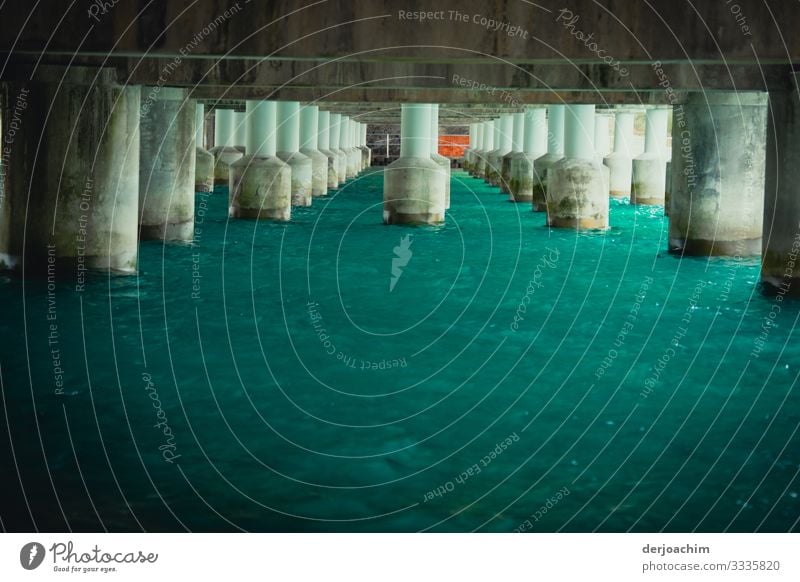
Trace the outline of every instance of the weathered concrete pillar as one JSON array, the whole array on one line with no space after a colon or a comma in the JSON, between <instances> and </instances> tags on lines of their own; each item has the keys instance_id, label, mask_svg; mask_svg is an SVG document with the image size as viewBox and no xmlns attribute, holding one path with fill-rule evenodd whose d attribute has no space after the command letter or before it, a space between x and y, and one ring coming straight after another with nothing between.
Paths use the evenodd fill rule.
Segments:
<instances>
[{"instance_id":1,"label":"weathered concrete pillar","mask_svg":"<svg viewBox=\"0 0 800 582\"><path fill-rule=\"evenodd\" d=\"M443 174L440 168L431 158L430 120L431 110L430 105L403 103L401 115L401 150L400 157L386 168L384 179L384 209L383 218L385 224L438 224L443 222L445 217L445 186Z\"/></svg>"},{"instance_id":2,"label":"weathered concrete pillar","mask_svg":"<svg viewBox=\"0 0 800 582\"><path fill-rule=\"evenodd\" d=\"M327 190L336 189L339 183L337 172L337 155L334 151L330 149L330 112L326 111L319 111L318 124L319 130L318 143L319 151L326 156L327 164L326 176L327 180Z\"/></svg>"},{"instance_id":3,"label":"weathered concrete pillar","mask_svg":"<svg viewBox=\"0 0 800 582\"><path fill-rule=\"evenodd\" d=\"M666 149L668 110L664 108L654 108L646 110L645 151L633 160L632 165L631 203L642 205L664 205L666 182Z\"/></svg>"},{"instance_id":4,"label":"weathered concrete pillar","mask_svg":"<svg viewBox=\"0 0 800 582\"><path fill-rule=\"evenodd\" d=\"M337 173L338 183L337 187L345 183L347 178L347 155L341 147L342 119L341 114L330 114L330 149L336 154L337 160Z\"/></svg>"},{"instance_id":5,"label":"weathered concrete pillar","mask_svg":"<svg viewBox=\"0 0 800 582\"><path fill-rule=\"evenodd\" d=\"M192 101L187 99L187 90L178 88L146 88L142 90L147 96L142 108L140 124L139 210L140 240L192 240L194 231L195 138L195 107Z\"/></svg>"},{"instance_id":6,"label":"weathered concrete pillar","mask_svg":"<svg viewBox=\"0 0 800 582\"><path fill-rule=\"evenodd\" d=\"M533 199L534 171L535 160L547 153L547 129L546 110L542 108L528 108L523 114L524 124L522 150L512 158L511 166L510 201L521 203L531 203Z\"/></svg>"},{"instance_id":7,"label":"weathered concrete pillar","mask_svg":"<svg viewBox=\"0 0 800 582\"><path fill-rule=\"evenodd\" d=\"M360 124L354 120L351 119L351 136L352 134L351 143L356 157L357 165L357 174L360 174L364 168L364 155L360 145Z\"/></svg>"},{"instance_id":8,"label":"weathered concrete pillar","mask_svg":"<svg viewBox=\"0 0 800 582\"><path fill-rule=\"evenodd\" d=\"M233 139L234 147L244 155L246 152L246 132L247 130L246 115L244 111L234 111L233 126Z\"/></svg>"},{"instance_id":9,"label":"weathered concrete pillar","mask_svg":"<svg viewBox=\"0 0 800 582\"><path fill-rule=\"evenodd\" d=\"M359 123L358 125L360 133L359 149L362 151L362 164L363 170L371 166L371 149L367 145L367 127L368 127L366 123Z\"/></svg>"},{"instance_id":10,"label":"weathered concrete pillar","mask_svg":"<svg viewBox=\"0 0 800 582\"><path fill-rule=\"evenodd\" d=\"M800 74L791 74L792 82L788 89L770 90L767 133L765 196L763 225L764 229L761 274L762 288L765 293L800 297L800 224L800 96ZM677 164L677 154L672 161Z\"/></svg>"},{"instance_id":11,"label":"weathered concrete pillar","mask_svg":"<svg viewBox=\"0 0 800 582\"><path fill-rule=\"evenodd\" d=\"M564 158L555 163L548 171L547 182L547 221L549 226L563 228L588 229L604 229L608 227L609 196L605 188L603 168L597 160L594 144L595 114L595 105L568 105L565 120L565 141Z\"/></svg>"},{"instance_id":12,"label":"weathered concrete pillar","mask_svg":"<svg viewBox=\"0 0 800 582\"><path fill-rule=\"evenodd\" d=\"M547 210L547 186L548 172L553 165L564 157L564 121L565 105L551 105L547 107L548 147L547 153L534 160L532 198L532 211L542 212Z\"/></svg>"},{"instance_id":13,"label":"weathered concrete pillar","mask_svg":"<svg viewBox=\"0 0 800 582\"><path fill-rule=\"evenodd\" d=\"M234 130L234 114L233 110L227 109L215 109L215 116L214 147L209 151L215 157L214 176L214 185L229 185L229 165L242 158L242 152L234 147L233 143L234 139L233 128Z\"/></svg>"},{"instance_id":14,"label":"weathered concrete pillar","mask_svg":"<svg viewBox=\"0 0 800 582\"><path fill-rule=\"evenodd\" d=\"M229 217L237 218L262 219L288 221L291 216L292 197L291 168L276 156L276 103L267 101L246 101L247 140L245 148L248 154L231 165L230 172Z\"/></svg>"},{"instance_id":15,"label":"weathered concrete pillar","mask_svg":"<svg viewBox=\"0 0 800 582\"><path fill-rule=\"evenodd\" d=\"M495 128L499 128L500 121L497 119L484 122L483 145L477 167L478 173L477 177L487 182L487 173L489 170L489 157L491 153L495 148Z\"/></svg>"},{"instance_id":16,"label":"weathered concrete pillar","mask_svg":"<svg viewBox=\"0 0 800 582\"><path fill-rule=\"evenodd\" d=\"M203 104L197 103L195 111L196 144L195 155L195 181L194 190L197 192L212 192L214 184L214 156L204 148L205 113Z\"/></svg>"},{"instance_id":17,"label":"weathered concrete pillar","mask_svg":"<svg viewBox=\"0 0 800 582\"><path fill-rule=\"evenodd\" d=\"M25 276L56 276L76 279L79 290L83 288L88 270L134 273L137 267L141 89L137 86L117 84L115 70L73 66L68 68L42 65L37 67L32 80L3 83L3 156L6 163L5 198L0 201L0 213L7 218L9 231L0 235L0 265L19 271Z\"/></svg>"},{"instance_id":18,"label":"weathered concrete pillar","mask_svg":"<svg viewBox=\"0 0 800 582\"><path fill-rule=\"evenodd\" d=\"M431 104L431 125L430 129L431 137L431 158L441 169L443 173L445 182L445 209L450 209L450 188L451 170L450 161L447 157L443 156L438 153L439 135L439 126L438 122L439 116L439 104Z\"/></svg>"},{"instance_id":19,"label":"weathered concrete pillar","mask_svg":"<svg viewBox=\"0 0 800 582\"><path fill-rule=\"evenodd\" d=\"M501 163L501 174L500 187L502 192L506 193L510 193L512 177L512 165L515 158L522 154L524 135L524 113L520 112L512 115L512 125L511 148L509 152L503 156Z\"/></svg>"},{"instance_id":20,"label":"weathered concrete pillar","mask_svg":"<svg viewBox=\"0 0 800 582\"><path fill-rule=\"evenodd\" d=\"M610 133L610 124L611 116L606 113L600 113L595 115L595 126L594 137L596 160L600 166L603 173L604 187L607 192L610 191L610 169L603 164L604 157L609 153Z\"/></svg>"},{"instance_id":21,"label":"weathered concrete pillar","mask_svg":"<svg viewBox=\"0 0 800 582\"><path fill-rule=\"evenodd\" d=\"M291 168L292 206L310 206L312 202L312 162L310 158L299 151L299 102L293 101L277 101L277 149L276 156L288 164Z\"/></svg>"},{"instance_id":22,"label":"weathered concrete pillar","mask_svg":"<svg viewBox=\"0 0 800 582\"><path fill-rule=\"evenodd\" d=\"M669 223L669 248L671 252L692 255L752 256L761 254L766 154L767 93L736 93L708 92L688 94L682 105L676 106L674 120L676 131L673 140L673 187Z\"/></svg>"},{"instance_id":23,"label":"weathered concrete pillar","mask_svg":"<svg viewBox=\"0 0 800 582\"><path fill-rule=\"evenodd\" d=\"M489 167L486 177L488 182L495 186L500 187L502 176L502 164L504 156L510 152L511 148L513 132L513 115L503 115L495 126L495 149L490 152L488 158Z\"/></svg>"},{"instance_id":24,"label":"weathered concrete pillar","mask_svg":"<svg viewBox=\"0 0 800 582\"><path fill-rule=\"evenodd\" d=\"M632 144L635 114L631 112L618 112L615 116L614 151L603 159L603 164L609 168L609 181L610 197L619 199L631 197L632 169Z\"/></svg>"},{"instance_id":25,"label":"weathered concrete pillar","mask_svg":"<svg viewBox=\"0 0 800 582\"><path fill-rule=\"evenodd\" d=\"M342 116L341 121L341 128L340 147L346 155L346 176L348 180L354 178L359 174L359 169L361 156L360 152L354 146L352 139L352 120L347 116Z\"/></svg>"},{"instance_id":26,"label":"weathered concrete pillar","mask_svg":"<svg viewBox=\"0 0 800 582\"><path fill-rule=\"evenodd\" d=\"M471 154L471 163L470 174L474 177L482 177L480 166L480 162L484 156L484 145L486 126L486 122L479 122L476 127L476 144Z\"/></svg>"},{"instance_id":27,"label":"weathered concrete pillar","mask_svg":"<svg viewBox=\"0 0 800 582\"><path fill-rule=\"evenodd\" d=\"M307 105L300 108L300 152L310 158L312 163L312 196L325 196L327 192L328 170L328 158L318 150L318 117L319 113L318 106Z\"/></svg>"},{"instance_id":28,"label":"weathered concrete pillar","mask_svg":"<svg viewBox=\"0 0 800 582\"><path fill-rule=\"evenodd\" d=\"M476 145L477 130L478 124L472 122L469 126L469 145L465 148L462 163L462 168L469 173L471 173L471 157Z\"/></svg>"}]
</instances>

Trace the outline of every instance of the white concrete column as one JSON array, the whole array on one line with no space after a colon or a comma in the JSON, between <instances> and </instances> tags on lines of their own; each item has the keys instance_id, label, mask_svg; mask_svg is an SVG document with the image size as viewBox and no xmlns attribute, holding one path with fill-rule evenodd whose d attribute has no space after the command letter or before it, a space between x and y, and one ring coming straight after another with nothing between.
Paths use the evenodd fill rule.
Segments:
<instances>
[{"instance_id":1,"label":"white concrete column","mask_svg":"<svg viewBox=\"0 0 800 582\"><path fill-rule=\"evenodd\" d=\"M675 107L679 135L673 141L673 189L669 219L669 250L683 255L718 256L756 256L761 255L765 175L765 154L767 147L767 94L754 92L698 92L687 94L681 107Z\"/></svg>"},{"instance_id":2,"label":"white concrete column","mask_svg":"<svg viewBox=\"0 0 800 582\"><path fill-rule=\"evenodd\" d=\"M463 169L470 173L471 157L476 145L477 124L472 122L469 126L469 143L467 148L465 148L464 153L462 164Z\"/></svg>"},{"instance_id":3,"label":"white concrete column","mask_svg":"<svg viewBox=\"0 0 800 582\"><path fill-rule=\"evenodd\" d=\"M438 153L439 135L439 104L431 104L431 111L430 131L431 139L431 158L442 170L445 182L445 209L449 209L450 205L450 189L451 167L449 158L445 157Z\"/></svg>"},{"instance_id":4,"label":"white concrete column","mask_svg":"<svg viewBox=\"0 0 800 582\"><path fill-rule=\"evenodd\" d=\"M471 154L470 168L469 173L474 177L479 177L479 162L483 156L483 143L485 126L485 122L480 122L476 124L476 141L475 146Z\"/></svg>"},{"instance_id":5,"label":"white concrete column","mask_svg":"<svg viewBox=\"0 0 800 582\"><path fill-rule=\"evenodd\" d=\"M535 160L533 174L532 205L533 211L542 212L547 210L547 178L549 169L558 161L564 157L564 127L565 105L549 105L547 109L547 153Z\"/></svg>"},{"instance_id":6,"label":"white concrete column","mask_svg":"<svg viewBox=\"0 0 800 582\"><path fill-rule=\"evenodd\" d=\"M521 150L513 155L511 161L509 188L509 200L513 202L532 202L533 190L533 176L535 160L546 153L547 143L547 131L546 110L542 108L527 108L525 112L516 115L522 115L523 128L520 133L521 141ZM517 138L517 132L515 127L515 141Z\"/></svg>"},{"instance_id":7,"label":"white concrete column","mask_svg":"<svg viewBox=\"0 0 800 582\"><path fill-rule=\"evenodd\" d=\"M312 196L326 196L328 187L328 158L319 150L318 143L319 126L318 124L319 110L318 106L307 105L300 108L300 152L310 158L312 162Z\"/></svg>"},{"instance_id":8,"label":"white concrete column","mask_svg":"<svg viewBox=\"0 0 800 582\"><path fill-rule=\"evenodd\" d=\"M214 156L204 148L205 124L205 109L203 103L195 103L195 110L196 145L195 154L195 173L194 190L197 192L212 192L214 184Z\"/></svg>"},{"instance_id":9,"label":"white concrete column","mask_svg":"<svg viewBox=\"0 0 800 582\"><path fill-rule=\"evenodd\" d=\"M594 145L596 160L600 166L604 176L604 189L610 193L610 171L603 163L604 157L609 153L610 135L610 125L611 115L604 113L595 115Z\"/></svg>"},{"instance_id":10,"label":"white concrete column","mask_svg":"<svg viewBox=\"0 0 800 582\"><path fill-rule=\"evenodd\" d=\"M230 109L215 109L214 117L215 121L214 141L215 145L210 151L215 160L214 169L214 186L229 186L229 166L243 157L243 152L234 147L234 111Z\"/></svg>"},{"instance_id":11,"label":"white concrete column","mask_svg":"<svg viewBox=\"0 0 800 582\"><path fill-rule=\"evenodd\" d=\"M245 112L237 111L234 112L233 129L233 136L234 146L245 154L246 134L246 129L247 125L245 119Z\"/></svg>"},{"instance_id":12,"label":"white concrete column","mask_svg":"<svg viewBox=\"0 0 800 582\"><path fill-rule=\"evenodd\" d=\"M547 221L549 226L560 228L589 229L604 229L608 227L609 199L603 166L597 161L594 142L595 124L595 105L567 105L565 124L564 158L560 160L549 170L547 182Z\"/></svg>"},{"instance_id":13,"label":"white concrete column","mask_svg":"<svg viewBox=\"0 0 800 582\"><path fill-rule=\"evenodd\" d=\"M338 185L345 184L347 177L347 156L345 152L342 148L342 118L341 114L330 113L330 149L337 155L337 171Z\"/></svg>"},{"instance_id":14,"label":"white concrete column","mask_svg":"<svg viewBox=\"0 0 800 582\"><path fill-rule=\"evenodd\" d=\"M367 127L368 127L366 123L362 123L359 125L360 131L360 148L362 151L362 164L363 168L367 168L371 166L371 150L367 144Z\"/></svg>"},{"instance_id":15,"label":"white concrete column","mask_svg":"<svg viewBox=\"0 0 800 582\"><path fill-rule=\"evenodd\" d=\"M148 91L148 107L143 109L140 122L141 146L139 170L139 240L174 240L189 241L193 239L194 229L195 139L195 124L196 108L191 100L187 99L187 90L178 88L162 87L158 92Z\"/></svg>"},{"instance_id":16,"label":"white concrete column","mask_svg":"<svg viewBox=\"0 0 800 582\"><path fill-rule=\"evenodd\" d=\"M291 176L292 206L310 206L312 202L312 163L311 158L299 152L300 138L299 134L300 128L299 102L293 101L277 101L277 157L288 164L291 169Z\"/></svg>"},{"instance_id":17,"label":"white concrete column","mask_svg":"<svg viewBox=\"0 0 800 582\"><path fill-rule=\"evenodd\" d=\"M318 120L318 147L320 152L326 156L326 169L327 189L329 190L338 188L337 162L337 155L330 147L330 111L319 111Z\"/></svg>"},{"instance_id":18,"label":"white concrete column","mask_svg":"<svg viewBox=\"0 0 800 582\"><path fill-rule=\"evenodd\" d=\"M22 117L10 142L8 133L4 134L3 161L8 164L1 210L14 209L7 232L0 232L0 266L17 271L24 277L54 276L74 280L77 293L92 286L86 272L94 270L130 274L137 269L140 148L140 111L151 103L142 100L141 86L116 84L114 70L72 66L68 68L51 65L35 69L32 81L8 82L4 87L4 114L8 124L14 110ZM44 296L37 293L37 305L44 305ZM194 131L192 122L191 139L193 149ZM38 341L47 342L43 335Z\"/></svg>"},{"instance_id":19,"label":"white concrete column","mask_svg":"<svg viewBox=\"0 0 800 582\"><path fill-rule=\"evenodd\" d=\"M342 116L341 121L340 148L345 152L347 161L346 166L346 178L349 179L355 178L358 174L360 162L360 153L355 148L352 139L353 136L351 120L349 116Z\"/></svg>"},{"instance_id":20,"label":"white concrete column","mask_svg":"<svg viewBox=\"0 0 800 582\"><path fill-rule=\"evenodd\" d=\"M291 218L292 187L290 166L276 156L277 104L272 101L250 101L246 101L246 127L245 138L247 155L232 164L230 170L230 178L229 217L236 218L287 221Z\"/></svg>"},{"instance_id":21,"label":"white concrete column","mask_svg":"<svg viewBox=\"0 0 800 582\"><path fill-rule=\"evenodd\" d=\"M437 224L444 221L445 211L445 180L440 168L431 158L431 105L414 103L408 104L403 103L401 115L401 157L387 167L384 179L384 224Z\"/></svg>"},{"instance_id":22,"label":"white concrete column","mask_svg":"<svg viewBox=\"0 0 800 582\"><path fill-rule=\"evenodd\" d=\"M524 137L524 112L511 114L512 126L510 140L510 150L501 158L501 177L499 185L503 193L510 193L512 178L512 167L515 157L519 157L522 153Z\"/></svg>"},{"instance_id":23,"label":"white concrete column","mask_svg":"<svg viewBox=\"0 0 800 582\"><path fill-rule=\"evenodd\" d=\"M488 153L488 164L485 176L487 182L495 186L500 187L502 166L502 160L505 155L510 152L513 130L513 117L510 115L502 115L494 126L494 149Z\"/></svg>"},{"instance_id":24,"label":"white concrete column","mask_svg":"<svg viewBox=\"0 0 800 582\"><path fill-rule=\"evenodd\" d=\"M666 182L666 161L668 156L666 150L668 110L664 108L651 108L646 111L645 144L645 152L633 160L632 169L631 203L645 205L663 205L665 200Z\"/></svg>"},{"instance_id":25,"label":"white concrete column","mask_svg":"<svg viewBox=\"0 0 800 582\"><path fill-rule=\"evenodd\" d=\"M615 114L614 151L603 159L603 163L609 168L610 196L614 198L630 198L631 192L632 170L632 148L635 114L631 112L621 112Z\"/></svg>"}]
</instances>

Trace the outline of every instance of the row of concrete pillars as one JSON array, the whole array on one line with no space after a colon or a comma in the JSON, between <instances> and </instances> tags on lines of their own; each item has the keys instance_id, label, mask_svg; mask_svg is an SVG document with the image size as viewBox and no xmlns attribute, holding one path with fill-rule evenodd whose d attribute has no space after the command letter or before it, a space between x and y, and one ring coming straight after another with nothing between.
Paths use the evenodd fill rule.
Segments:
<instances>
[{"instance_id":1,"label":"row of concrete pillars","mask_svg":"<svg viewBox=\"0 0 800 582\"><path fill-rule=\"evenodd\" d=\"M215 145L210 152L203 149L204 109L182 89L117 85L112 79L100 83L94 73L71 67L62 84L36 81L2 84L3 140L0 192L0 270L16 270L29 277L53 272L82 279L93 269L127 273L136 271L139 240L153 239L191 241L194 235L195 191L211 191L214 184L228 184L230 217L289 220L292 206L309 206L314 196L323 196L360 172L371 163L370 150L365 146L366 126L351 119L296 102L248 101L241 120L235 120L234 110L218 109L215 114Z\"/></svg>"},{"instance_id":2,"label":"row of concrete pillars","mask_svg":"<svg viewBox=\"0 0 800 582\"><path fill-rule=\"evenodd\" d=\"M464 166L469 172L506 192L512 202L531 204L533 212L545 212L547 225L559 228L604 229L609 227L609 198L629 198L634 205L662 205L669 218L668 250L685 255L762 256L762 280L768 292L799 295L797 256L800 249L800 197L797 193L800 165L800 105L797 90L771 93L739 93L690 94L673 108L671 155L668 149L667 108L651 108L646 111L644 150L638 157L631 154L634 119L633 111L596 112L594 105L553 105L470 125L470 147L465 151ZM614 149L606 155L610 136L608 118L614 116Z\"/></svg>"}]
</instances>

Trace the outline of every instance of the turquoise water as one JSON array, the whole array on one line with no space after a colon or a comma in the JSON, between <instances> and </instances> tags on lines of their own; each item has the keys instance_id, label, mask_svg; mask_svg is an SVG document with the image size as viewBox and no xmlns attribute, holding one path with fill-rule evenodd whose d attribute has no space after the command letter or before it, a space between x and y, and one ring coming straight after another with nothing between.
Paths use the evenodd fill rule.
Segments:
<instances>
[{"instance_id":1,"label":"turquoise water","mask_svg":"<svg viewBox=\"0 0 800 582\"><path fill-rule=\"evenodd\" d=\"M196 246L141 244L139 277L95 277L81 294L69 283L58 283L49 299L46 282L4 278L0 284L2 392L3 527L10 530L313 531L796 531L800 514L799 303L763 297L758 290L758 260L680 258L666 253L667 222L660 211L611 201L611 230L601 234L547 229L543 215L507 202L496 190L462 172L453 173L452 204L445 227L400 228L381 225L382 173L374 169L309 209L295 209L291 224L228 220L226 195L198 195L198 240ZM391 274L395 250L407 260Z\"/></svg>"}]
</instances>

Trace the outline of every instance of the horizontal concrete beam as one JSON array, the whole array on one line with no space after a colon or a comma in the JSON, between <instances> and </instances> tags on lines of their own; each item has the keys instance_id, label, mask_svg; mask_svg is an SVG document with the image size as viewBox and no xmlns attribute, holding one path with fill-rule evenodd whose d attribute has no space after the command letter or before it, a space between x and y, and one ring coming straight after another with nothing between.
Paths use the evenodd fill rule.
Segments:
<instances>
[{"instance_id":1,"label":"horizontal concrete beam","mask_svg":"<svg viewBox=\"0 0 800 582\"><path fill-rule=\"evenodd\" d=\"M200 86L191 89L192 98L210 101L217 99L231 100L260 99L318 101L322 104L330 100L341 102L371 102L376 101L438 103L493 104L517 107L528 104L581 103L602 105L625 104L669 104L669 95L663 91L594 92L588 91L499 91L491 92L466 89L418 88L379 88L361 87L351 88L301 87L250 87L238 86L226 87Z\"/></svg>"},{"instance_id":2,"label":"horizontal concrete beam","mask_svg":"<svg viewBox=\"0 0 800 582\"><path fill-rule=\"evenodd\" d=\"M153 85L160 81L166 84L191 87L196 85L262 87L292 86L297 87L346 88L351 86L459 89L467 88L489 93L501 91L569 91L576 90L597 91L662 90L668 86L678 90L764 90L789 79L789 67L782 65L756 67L748 65L631 64L618 71L607 65L569 63L514 65L500 61L490 64L453 63L445 64L403 62L357 63L346 61L287 61L253 60L225 61L202 59L182 60L179 64L170 59L127 59L118 65L120 78L132 84Z\"/></svg>"},{"instance_id":3,"label":"horizontal concrete beam","mask_svg":"<svg viewBox=\"0 0 800 582\"><path fill-rule=\"evenodd\" d=\"M135 2L84 0L52 0L30 4L6 3L0 11L0 50L38 54L43 50L80 58L91 55L150 56L181 56L186 59L209 55L229 59L270 56L289 59L345 58L362 61L413 60L420 62L463 60L486 62L498 58L520 63L603 62L603 58L616 62L686 61L726 63L800 63L800 13L795 2L751 0L700 2L685 0L667 0L595 2L591 0L492 0L441 0L433 4L424 0L392 1L308 0L301 6L294 0L251 2L244 0L163 0L156 2Z\"/></svg>"}]
</instances>

